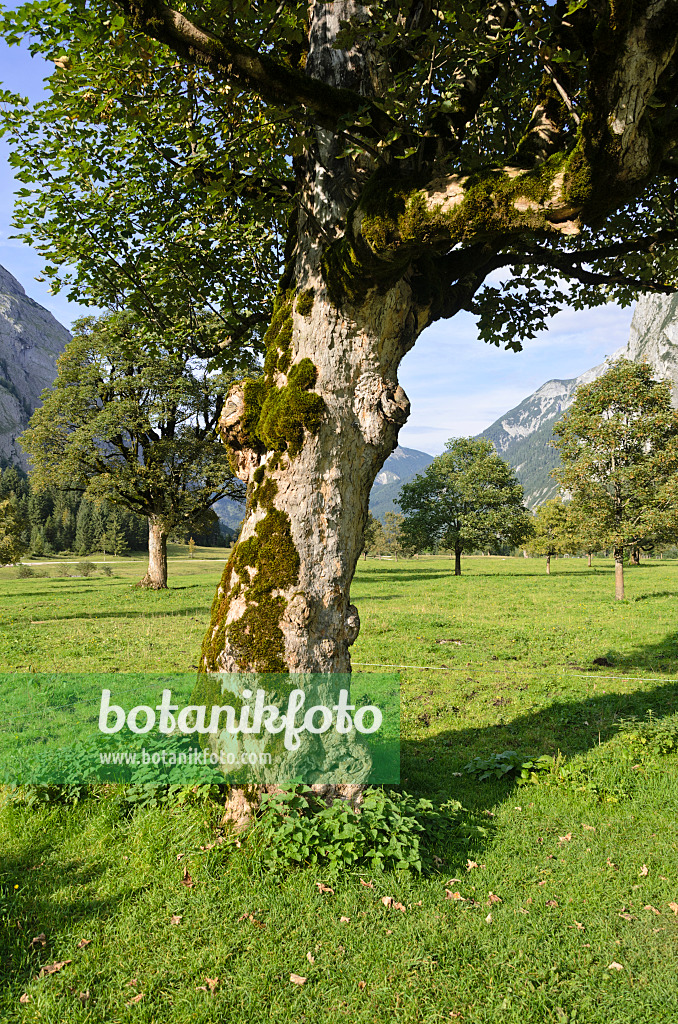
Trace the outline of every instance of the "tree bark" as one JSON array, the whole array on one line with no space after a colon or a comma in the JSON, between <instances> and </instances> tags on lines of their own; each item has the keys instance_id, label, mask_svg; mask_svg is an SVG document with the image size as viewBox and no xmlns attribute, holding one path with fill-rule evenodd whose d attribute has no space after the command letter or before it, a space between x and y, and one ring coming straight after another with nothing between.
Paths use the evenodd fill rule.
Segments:
<instances>
[{"instance_id":1,"label":"tree bark","mask_svg":"<svg viewBox=\"0 0 678 1024\"><path fill-rule=\"evenodd\" d=\"M546 560L546 573L550 575L550 563L551 555L547 553Z\"/></svg>"},{"instance_id":2,"label":"tree bark","mask_svg":"<svg viewBox=\"0 0 678 1024\"><path fill-rule=\"evenodd\" d=\"M408 286L403 283L363 307L364 316L357 322L337 310L328 299L322 279L309 268L303 284L314 283L313 309L305 316L297 313L295 297L288 303L293 366L275 378L283 389L299 363L308 359L318 372L313 393L323 400L322 416L314 432L304 429L300 448L281 439L279 449L260 450L242 430L248 400L242 389L230 393L221 422L222 435L234 452L234 469L248 484L248 502L241 534L221 580L203 653L204 671L313 672L350 672L348 649L358 635L358 611L350 604L349 589L361 548L371 486L385 459L396 446L398 431L409 411L408 398L396 382L396 369L405 347L414 342L416 322Z\"/></svg>"},{"instance_id":3,"label":"tree bark","mask_svg":"<svg viewBox=\"0 0 678 1024\"><path fill-rule=\"evenodd\" d=\"M623 557L623 547L619 546L614 548L615 569L615 600L624 600L624 580Z\"/></svg>"},{"instance_id":4,"label":"tree bark","mask_svg":"<svg viewBox=\"0 0 678 1024\"><path fill-rule=\"evenodd\" d=\"M455 576L461 575L461 556L462 550L460 546L455 546Z\"/></svg>"},{"instance_id":5,"label":"tree bark","mask_svg":"<svg viewBox=\"0 0 678 1024\"><path fill-rule=\"evenodd\" d=\"M640 565L640 548L636 546L631 547L629 563L635 565Z\"/></svg>"},{"instance_id":6,"label":"tree bark","mask_svg":"<svg viewBox=\"0 0 678 1024\"><path fill-rule=\"evenodd\" d=\"M587 563L588 567L591 567L592 563L592 553L588 551L587 556Z\"/></svg>"},{"instance_id":7,"label":"tree bark","mask_svg":"<svg viewBox=\"0 0 678 1024\"><path fill-rule=\"evenodd\" d=\"M168 531L162 520L158 516L152 515L148 517L149 527L149 538L148 543L149 559L147 572L139 583L140 587L157 590L167 589L167 543Z\"/></svg>"}]
</instances>

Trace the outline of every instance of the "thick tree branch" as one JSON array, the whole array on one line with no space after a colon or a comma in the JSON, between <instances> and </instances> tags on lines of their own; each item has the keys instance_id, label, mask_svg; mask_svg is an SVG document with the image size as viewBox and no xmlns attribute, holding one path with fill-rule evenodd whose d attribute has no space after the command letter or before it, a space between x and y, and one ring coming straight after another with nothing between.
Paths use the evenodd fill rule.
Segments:
<instances>
[{"instance_id":1,"label":"thick tree branch","mask_svg":"<svg viewBox=\"0 0 678 1024\"><path fill-rule=\"evenodd\" d=\"M393 130L395 123L386 113L368 99L349 89L335 87L280 64L269 56L243 44L225 32L217 34L204 30L161 0L114 0L138 30L163 43L188 62L205 67L255 93L267 101L283 107L301 106L319 126L337 131L355 116L369 117L370 125L362 125L361 131L368 137L383 137Z\"/></svg>"}]
</instances>

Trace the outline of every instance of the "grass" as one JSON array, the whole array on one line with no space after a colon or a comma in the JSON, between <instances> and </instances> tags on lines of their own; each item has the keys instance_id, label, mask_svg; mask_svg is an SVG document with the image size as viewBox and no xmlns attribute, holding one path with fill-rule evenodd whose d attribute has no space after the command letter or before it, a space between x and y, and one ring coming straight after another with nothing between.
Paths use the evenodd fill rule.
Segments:
<instances>
[{"instance_id":1,"label":"grass","mask_svg":"<svg viewBox=\"0 0 678 1024\"><path fill-rule=\"evenodd\" d=\"M462 800L466 829L438 842L431 870L422 877L385 874L368 877L361 870L331 873L309 868L274 875L264 870L258 849L271 838L255 832L238 847L228 842L204 850L219 834L219 808L212 802L132 810L115 788L75 806L27 807L7 799L0 815L0 1022L218 1022L235 1020L432 1022L457 1019L469 1024L645 1024L678 1021L674 966L678 947L678 856L676 828L678 705L677 563L647 561L627 572L627 602L615 604L612 563L557 559L548 578L538 560L479 558L465 559L463 576L455 579L450 559L361 562L352 591L363 625L352 654L355 665L428 666L402 668L402 788L435 801ZM129 586L141 574L138 561L117 559L113 578L17 580L15 570L0 569L0 669L189 670L194 667L221 563L175 561L170 563L170 592L146 594ZM462 769L473 758L507 750L556 756L555 766L534 784L518 787L509 779L480 782ZM67 960L63 969L35 981L40 966ZM385 907L380 898L391 894L406 910ZM638 729L624 721L649 717L654 724ZM290 973L308 978L303 986L290 983ZM335 892L319 893L317 881L326 881ZM194 884L181 884L185 866ZM30 942L44 932L46 946Z\"/></svg>"}]
</instances>

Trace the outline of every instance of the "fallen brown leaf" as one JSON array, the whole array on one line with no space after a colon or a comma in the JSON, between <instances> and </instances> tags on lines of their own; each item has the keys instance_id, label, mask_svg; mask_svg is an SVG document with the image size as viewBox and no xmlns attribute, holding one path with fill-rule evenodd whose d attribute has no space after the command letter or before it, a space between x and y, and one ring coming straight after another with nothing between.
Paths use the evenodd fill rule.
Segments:
<instances>
[{"instance_id":1,"label":"fallen brown leaf","mask_svg":"<svg viewBox=\"0 0 678 1024\"><path fill-rule=\"evenodd\" d=\"M125 1005L130 1006L140 1002L143 999L144 995L141 991L129 1001Z\"/></svg>"},{"instance_id":2,"label":"fallen brown leaf","mask_svg":"<svg viewBox=\"0 0 678 1024\"><path fill-rule=\"evenodd\" d=\"M608 966L607 970L614 970L619 971L624 969L622 965L614 961Z\"/></svg>"},{"instance_id":3,"label":"fallen brown leaf","mask_svg":"<svg viewBox=\"0 0 678 1024\"><path fill-rule=\"evenodd\" d=\"M678 903L672 901L668 904L669 908L673 911L674 914L678 915Z\"/></svg>"},{"instance_id":4,"label":"fallen brown leaf","mask_svg":"<svg viewBox=\"0 0 678 1024\"><path fill-rule=\"evenodd\" d=\"M90 939L84 939L83 937L77 945L76 948L80 949L84 948L92 942L92 940Z\"/></svg>"},{"instance_id":5,"label":"fallen brown leaf","mask_svg":"<svg viewBox=\"0 0 678 1024\"><path fill-rule=\"evenodd\" d=\"M445 891L446 894L445 897L447 900L460 901L466 901L464 897L457 891L453 892L447 888Z\"/></svg>"},{"instance_id":6,"label":"fallen brown leaf","mask_svg":"<svg viewBox=\"0 0 678 1024\"><path fill-rule=\"evenodd\" d=\"M195 884L189 872L187 865L184 865L183 874L181 881L181 883L188 888L192 888Z\"/></svg>"},{"instance_id":7,"label":"fallen brown leaf","mask_svg":"<svg viewBox=\"0 0 678 1024\"><path fill-rule=\"evenodd\" d=\"M327 893L334 894L334 889L327 885L323 882L316 882L315 884L318 889L319 893L323 894Z\"/></svg>"},{"instance_id":8,"label":"fallen brown leaf","mask_svg":"<svg viewBox=\"0 0 678 1024\"><path fill-rule=\"evenodd\" d=\"M290 973L290 982L291 982L297 985L304 985L307 979L306 977L298 975L294 973Z\"/></svg>"},{"instance_id":9,"label":"fallen brown leaf","mask_svg":"<svg viewBox=\"0 0 678 1024\"><path fill-rule=\"evenodd\" d=\"M491 913L488 913L488 914L485 919L485 922L488 923L492 923L493 919L493 917Z\"/></svg>"},{"instance_id":10,"label":"fallen brown leaf","mask_svg":"<svg viewBox=\"0 0 678 1024\"><path fill-rule=\"evenodd\" d=\"M63 961L57 962L42 967L38 977L42 977L46 975L50 975L59 971L68 964L72 963L71 959Z\"/></svg>"},{"instance_id":11,"label":"fallen brown leaf","mask_svg":"<svg viewBox=\"0 0 678 1024\"><path fill-rule=\"evenodd\" d=\"M488 905L490 905L503 902L502 898L499 897L490 891L488 901Z\"/></svg>"},{"instance_id":12,"label":"fallen brown leaf","mask_svg":"<svg viewBox=\"0 0 678 1024\"><path fill-rule=\"evenodd\" d=\"M607 860L607 864L610 868L614 870L618 870L618 865L616 864L608 857Z\"/></svg>"},{"instance_id":13,"label":"fallen brown leaf","mask_svg":"<svg viewBox=\"0 0 678 1024\"><path fill-rule=\"evenodd\" d=\"M183 915L177 914L171 916L170 921L171 925L179 925L182 919Z\"/></svg>"},{"instance_id":14,"label":"fallen brown leaf","mask_svg":"<svg viewBox=\"0 0 678 1024\"><path fill-rule=\"evenodd\" d=\"M343 923L350 923L350 918L345 916L341 916L340 918L340 922Z\"/></svg>"},{"instance_id":15,"label":"fallen brown leaf","mask_svg":"<svg viewBox=\"0 0 678 1024\"><path fill-rule=\"evenodd\" d=\"M25 993L20 996L19 1002L22 1004L26 1004L30 1001L31 997L26 993Z\"/></svg>"},{"instance_id":16,"label":"fallen brown leaf","mask_svg":"<svg viewBox=\"0 0 678 1024\"><path fill-rule=\"evenodd\" d=\"M555 900L551 899L546 901L546 906L549 907L553 908L558 907L558 902Z\"/></svg>"},{"instance_id":17,"label":"fallen brown leaf","mask_svg":"<svg viewBox=\"0 0 678 1024\"><path fill-rule=\"evenodd\" d=\"M177 862L180 862L184 856L184 853L180 853L176 855L176 858Z\"/></svg>"},{"instance_id":18,"label":"fallen brown leaf","mask_svg":"<svg viewBox=\"0 0 678 1024\"><path fill-rule=\"evenodd\" d=\"M213 978L205 977L204 980L206 981L209 988L210 992L214 992L219 982L219 978Z\"/></svg>"},{"instance_id":19,"label":"fallen brown leaf","mask_svg":"<svg viewBox=\"0 0 678 1024\"><path fill-rule=\"evenodd\" d=\"M538 886L543 886L546 884L546 880L542 880L537 883Z\"/></svg>"},{"instance_id":20,"label":"fallen brown leaf","mask_svg":"<svg viewBox=\"0 0 678 1024\"><path fill-rule=\"evenodd\" d=\"M84 1006L90 998L90 994L89 990L84 992L80 992L78 997L80 1002Z\"/></svg>"},{"instance_id":21,"label":"fallen brown leaf","mask_svg":"<svg viewBox=\"0 0 678 1024\"><path fill-rule=\"evenodd\" d=\"M364 881L362 877L360 879L360 884L365 887L372 889L374 889L374 883L371 881L368 882Z\"/></svg>"},{"instance_id":22,"label":"fallen brown leaf","mask_svg":"<svg viewBox=\"0 0 678 1024\"><path fill-rule=\"evenodd\" d=\"M572 838L572 834L573 833L569 832L563 836L559 837L558 843L561 845L566 842L570 842Z\"/></svg>"},{"instance_id":23,"label":"fallen brown leaf","mask_svg":"<svg viewBox=\"0 0 678 1024\"><path fill-rule=\"evenodd\" d=\"M640 876L645 877L648 875L649 871L647 864L643 864L639 872Z\"/></svg>"},{"instance_id":24,"label":"fallen brown leaf","mask_svg":"<svg viewBox=\"0 0 678 1024\"><path fill-rule=\"evenodd\" d=\"M44 933L40 933L39 935L34 937L31 941L29 945L32 947L39 946L43 948L46 946L46 937Z\"/></svg>"},{"instance_id":25,"label":"fallen brown leaf","mask_svg":"<svg viewBox=\"0 0 678 1024\"><path fill-rule=\"evenodd\" d=\"M644 909L649 910L655 914L655 915L660 916L660 912L661 913L658 909L653 906L649 904L645 905L644 904Z\"/></svg>"},{"instance_id":26,"label":"fallen brown leaf","mask_svg":"<svg viewBox=\"0 0 678 1024\"><path fill-rule=\"evenodd\" d=\"M469 859L467 859L467 863L466 867L467 871L470 871L475 868L478 868L478 863L473 860Z\"/></svg>"},{"instance_id":27,"label":"fallen brown leaf","mask_svg":"<svg viewBox=\"0 0 678 1024\"><path fill-rule=\"evenodd\" d=\"M366 986L366 982L363 980L359 980L358 985L359 990L363 991Z\"/></svg>"},{"instance_id":28,"label":"fallen brown leaf","mask_svg":"<svg viewBox=\"0 0 678 1024\"><path fill-rule=\"evenodd\" d=\"M582 828L587 831L596 831L596 828L587 824L582 824Z\"/></svg>"},{"instance_id":29,"label":"fallen brown leaf","mask_svg":"<svg viewBox=\"0 0 678 1024\"><path fill-rule=\"evenodd\" d=\"M136 987L138 983L138 979L135 977L128 983L128 987Z\"/></svg>"},{"instance_id":30,"label":"fallen brown leaf","mask_svg":"<svg viewBox=\"0 0 678 1024\"><path fill-rule=\"evenodd\" d=\"M312 964L315 963L315 958L309 951L306 955L308 962Z\"/></svg>"}]
</instances>

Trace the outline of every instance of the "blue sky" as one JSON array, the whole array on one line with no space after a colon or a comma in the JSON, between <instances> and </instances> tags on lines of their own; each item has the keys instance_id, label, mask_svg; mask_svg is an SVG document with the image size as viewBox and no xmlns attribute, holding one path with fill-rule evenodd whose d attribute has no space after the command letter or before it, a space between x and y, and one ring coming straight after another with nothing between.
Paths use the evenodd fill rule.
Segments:
<instances>
[{"instance_id":1,"label":"blue sky","mask_svg":"<svg viewBox=\"0 0 678 1024\"><path fill-rule=\"evenodd\" d=\"M402 363L399 378L412 403L411 417L400 433L400 444L434 454L441 452L448 437L475 435L550 378L569 379L598 364L627 340L633 310L612 304L589 311L564 310L551 320L549 329L526 343L522 353L507 352L479 341L473 317L466 313L428 328ZM41 256L25 245L10 238L14 184L6 141L0 139L0 263L21 282L28 295L50 310L59 321L69 328L74 320L88 311L84 307L68 302L63 294L51 295L46 284L36 281L42 270ZM0 74L3 86L38 100L43 89L42 80L52 69L40 58L31 58L24 48L10 47L0 40Z\"/></svg>"}]
</instances>

